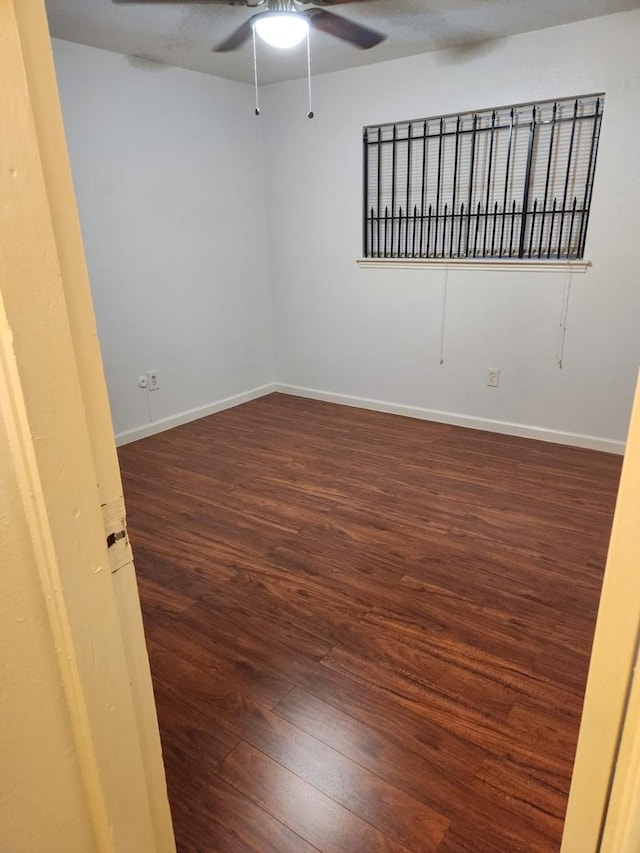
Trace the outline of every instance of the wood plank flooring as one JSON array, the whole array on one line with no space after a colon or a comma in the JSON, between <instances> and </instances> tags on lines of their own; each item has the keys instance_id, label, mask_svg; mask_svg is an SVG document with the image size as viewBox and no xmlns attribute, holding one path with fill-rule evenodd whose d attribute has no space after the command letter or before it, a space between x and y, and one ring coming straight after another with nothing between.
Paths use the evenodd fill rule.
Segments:
<instances>
[{"instance_id":1,"label":"wood plank flooring","mask_svg":"<svg viewBox=\"0 0 640 853\"><path fill-rule=\"evenodd\" d=\"M559 850L599 594L621 462L617 456L403 418L275 394L119 449L151 665L179 853L296 853L314 851L357 853L495 853Z\"/></svg>"}]
</instances>

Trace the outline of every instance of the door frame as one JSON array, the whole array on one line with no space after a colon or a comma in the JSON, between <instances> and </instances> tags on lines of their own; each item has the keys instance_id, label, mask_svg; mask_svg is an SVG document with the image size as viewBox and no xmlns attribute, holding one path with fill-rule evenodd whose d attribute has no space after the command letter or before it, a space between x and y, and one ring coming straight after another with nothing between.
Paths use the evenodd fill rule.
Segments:
<instances>
[{"instance_id":1,"label":"door frame","mask_svg":"<svg viewBox=\"0 0 640 853\"><path fill-rule=\"evenodd\" d=\"M629 839L638 839L638 811L640 807L640 762L633 764L633 757L640 757L640 746L634 735L640 730L640 686L633 674L637 659L640 622L640 384L639 380L632 413L615 510L592 650L579 736L563 836L562 853L589 853L593 851L610 851L614 853L637 853L638 844L630 844Z\"/></svg>"},{"instance_id":2,"label":"door frame","mask_svg":"<svg viewBox=\"0 0 640 853\"><path fill-rule=\"evenodd\" d=\"M120 477L61 114L47 22L43 0L0 0L0 112L5 118L0 125L0 223L3 238L0 247L0 406L46 607L66 705L97 851L150 853L175 853L156 714L131 551L128 542ZM125 533L108 548L108 534Z\"/></svg>"}]
</instances>

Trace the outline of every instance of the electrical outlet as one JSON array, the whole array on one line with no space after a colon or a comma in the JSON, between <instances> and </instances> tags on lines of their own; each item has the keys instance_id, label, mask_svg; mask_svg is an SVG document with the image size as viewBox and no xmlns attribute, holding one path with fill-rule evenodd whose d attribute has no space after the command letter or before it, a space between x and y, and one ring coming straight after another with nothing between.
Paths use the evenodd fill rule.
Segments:
<instances>
[{"instance_id":1,"label":"electrical outlet","mask_svg":"<svg viewBox=\"0 0 640 853\"><path fill-rule=\"evenodd\" d=\"M147 372L148 382L148 387L149 391L153 391L159 389L159 372L156 370L150 370Z\"/></svg>"},{"instance_id":2,"label":"electrical outlet","mask_svg":"<svg viewBox=\"0 0 640 853\"><path fill-rule=\"evenodd\" d=\"M500 369L490 368L488 369L487 384L488 387L498 387L500 378Z\"/></svg>"}]
</instances>

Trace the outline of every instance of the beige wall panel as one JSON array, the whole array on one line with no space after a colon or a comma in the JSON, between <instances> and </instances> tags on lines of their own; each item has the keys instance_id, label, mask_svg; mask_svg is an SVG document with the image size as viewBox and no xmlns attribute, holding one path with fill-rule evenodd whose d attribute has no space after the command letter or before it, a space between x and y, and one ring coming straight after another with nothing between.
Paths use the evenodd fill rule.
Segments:
<instances>
[{"instance_id":1,"label":"beige wall panel","mask_svg":"<svg viewBox=\"0 0 640 853\"><path fill-rule=\"evenodd\" d=\"M0 824L0 852L14 853L88 853L94 849L93 835L56 655L36 563L18 489L4 425L0 418L0 533L2 594L0 598Z\"/></svg>"}]
</instances>

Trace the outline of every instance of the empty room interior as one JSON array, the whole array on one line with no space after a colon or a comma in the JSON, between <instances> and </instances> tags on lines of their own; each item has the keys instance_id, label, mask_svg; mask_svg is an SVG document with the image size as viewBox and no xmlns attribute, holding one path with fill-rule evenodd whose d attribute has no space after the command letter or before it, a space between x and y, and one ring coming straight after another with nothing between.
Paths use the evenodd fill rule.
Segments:
<instances>
[{"instance_id":1,"label":"empty room interior","mask_svg":"<svg viewBox=\"0 0 640 853\"><path fill-rule=\"evenodd\" d=\"M640 359L638 264L640 9L637 0L362 2L228 4L46 0L51 46L126 507L125 537L133 552L176 848L184 853L281 853L299 851L484 853L596 851L562 842L596 622ZM311 26L300 42L285 50L264 42L257 19L284 13Z\"/></svg>"}]
</instances>

